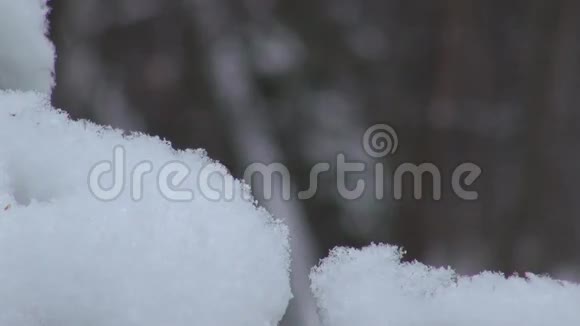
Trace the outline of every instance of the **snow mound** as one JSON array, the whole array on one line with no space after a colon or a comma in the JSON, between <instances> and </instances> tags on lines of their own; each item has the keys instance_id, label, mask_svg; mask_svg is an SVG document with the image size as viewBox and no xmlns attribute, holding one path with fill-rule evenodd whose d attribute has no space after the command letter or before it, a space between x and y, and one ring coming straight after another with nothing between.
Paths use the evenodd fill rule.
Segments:
<instances>
[{"instance_id":1,"label":"snow mound","mask_svg":"<svg viewBox=\"0 0 580 326\"><path fill-rule=\"evenodd\" d=\"M0 0L0 90L15 90L36 91L46 93L50 93L54 83L53 78L54 61L55 55L53 46L46 36L47 26L45 16L47 12L46 0Z\"/></svg>"},{"instance_id":2,"label":"snow mound","mask_svg":"<svg viewBox=\"0 0 580 326\"><path fill-rule=\"evenodd\" d=\"M311 274L312 289L318 301L323 324L330 326L424 326L511 326L515 325L542 326L550 325L567 326L580 325L580 286L529 274L525 278L515 277L507 278L500 274L484 273L474 277L461 277L452 270L432 268L419 263L401 263L403 252L396 247L374 245L361 250L342 248L335 249Z\"/></svg>"},{"instance_id":3,"label":"snow mound","mask_svg":"<svg viewBox=\"0 0 580 326\"><path fill-rule=\"evenodd\" d=\"M223 167L207 158L202 151L175 151L165 141L142 135L130 135L82 121L72 121L63 113L51 108L44 94L0 91L0 325L21 326L152 326L231 325L258 326L276 325L281 320L291 296L289 281L289 250L287 229L247 198L248 188L228 175ZM143 200L137 201L132 198L129 185L117 199L105 202L94 197L88 186L89 172L96 163L112 159L114 148L120 146L125 149L127 169L140 162L149 161L156 170L143 178ZM193 201L171 202L159 192L156 171L170 161L180 161L192 171L181 187L193 189L195 196ZM236 196L232 199L210 200L205 198L195 186L200 171L205 168L224 174L235 186ZM104 175L102 183L112 182L112 177Z\"/></svg>"}]
</instances>

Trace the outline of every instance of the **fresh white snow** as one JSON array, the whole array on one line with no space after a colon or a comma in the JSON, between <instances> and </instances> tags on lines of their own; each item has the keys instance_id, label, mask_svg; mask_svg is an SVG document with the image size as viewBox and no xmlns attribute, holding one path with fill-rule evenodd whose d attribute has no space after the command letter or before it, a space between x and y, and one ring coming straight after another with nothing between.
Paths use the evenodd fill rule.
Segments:
<instances>
[{"instance_id":1,"label":"fresh white snow","mask_svg":"<svg viewBox=\"0 0 580 326\"><path fill-rule=\"evenodd\" d=\"M114 146L122 145L126 150L128 168L147 159L158 169L171 160L186 163L192 172L182 187L196 190L197 174L204 165L216 170L225 169L207 158L202 151L177 152L160 139L139 135L124 136L119 132L84 122L71 122L66 115L51 108L43 96L35 93L1 92L0 97L0 202L0 313L0 325L21 326L67 326L90 325L109 326L276 325L283 315L290 298L288 237L286 228L240 194L249 190L239 182L235 183L238 194L233 200L209 201L197 193L194 201L178 203L169 201L157 190L157 171L145 176L143 201L132 201L129 189L116 200L104 203L93 196L87 184L89 170L98 162L112 159ZM111 177L103 176L103 184L109 182Z\"/></svg>"},{"instance_id":2,"label":"fresh white snow","mask_svg":"<svg viewBox=\"0 0 580 326\"><path fill-rule=\"evenodd\" d=\"M394 246L374 245L361 250L342 248L335 249L311 274L312 289L317 299L324 325L333 326L509 326L517 325L540 326L556 325L561 326L580 326L580 286L530 274L525 277L510 277L486 272L474 277L459 276L452 269L432 268L417 262L409 263L401 262L403 252Z\"/></svg>"},{"instance_id":3,"label":"fresh white snow","mask_svg":"<svg viewBox=\"0 0 580 326\"><path fill-rule=\"evenodd\" d=\"M291 296L289 274L290 258L287 228L253 203L247 186L231 177L223 166L210 160L203 151L174 151L168 143L156 138L138 134L129 135L84 121L71 121L66 114L51 107L49 97L53 84L54 50L46 35L46 2L38 0L0 0L0 325L21 326L158 326L225 325L264 326L277 325L283 316ZM105 202L94 196L89 185L89 173L95 164L113 159L114 149L121 145L125 152L124 190L116 200ZM174 202L167 199L159 189L158 174L163 167L174 160L189 169L189 176L179 187L193 191L195 199L185 202ZM210 200L201 194L198 181L202 169L208 175L218 175L235 187L233 199ZM141 180L142 200L136 201L131 191L135 181L131 178L132 168L147 161L154 169ZM105 188L112 184L113 174L104 174L101 181Z\"/></svg>"},{"instance_id":4,"label":"fresh white snow","mask_svg":"<svg viewBox=\"0 0 580 326\"><path fill-rule=\"evenodd\" d=\"M47 28L45 16L47 12L46 0L0 0L0 89L24 90L28 91L32 90L47 93L51 91L53 85L54 53L53 46L46 36Z\"/></svg>"}]
</instances>

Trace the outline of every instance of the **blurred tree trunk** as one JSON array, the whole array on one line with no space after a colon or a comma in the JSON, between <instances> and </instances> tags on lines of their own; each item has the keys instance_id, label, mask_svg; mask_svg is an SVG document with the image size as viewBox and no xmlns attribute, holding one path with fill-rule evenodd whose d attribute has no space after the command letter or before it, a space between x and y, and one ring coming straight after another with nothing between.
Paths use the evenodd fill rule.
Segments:
<instances>
[{"instance_id":1,"label":"blurred tree trunk","mask_svg":"<svg viewBox=\"0 0 580 326\"><path fill-rule=\"evenodd\" d=\"M267 164L285 162L283 153L276 143L273 130L273 122L269 120L264 103L254 85L254 79L248 66L249 58L244 44L243 25L234 18L227 1L215 0L192 0L192 10L195 21L199 24L196 28L207 52L206 57L209 77L212 81L214 95L223 114L229 120L228 127L231 131L239 161L243 168L253 163L262 163ZM284 199L279 192L283 189L282 181L275 178L271 189L262 189L258 183L252 184L255 195L274 216L283 220L289 227L291 234L292 264L291 275L293 292L295 297L291 304L284 324L288 325L319 326L315 302L310 291L309 273L311 268L317 264L318 251L312 237L305 211L295 199L289 200ZM274 192L273 199L264 201L263 195L270 190Z\"/></svg>"}]
</instances>

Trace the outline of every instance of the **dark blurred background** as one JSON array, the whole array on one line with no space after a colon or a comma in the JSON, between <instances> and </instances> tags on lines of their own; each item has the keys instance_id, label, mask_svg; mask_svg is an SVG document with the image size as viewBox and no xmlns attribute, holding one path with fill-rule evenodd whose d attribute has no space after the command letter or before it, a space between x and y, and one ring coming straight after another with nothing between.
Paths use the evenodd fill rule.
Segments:
<instances>
[{"instance_id":1,"label":"dark blurred background","mask_svg":"<svg viewBox=\"0 0 580 326\"><path fill-rule=\"evenodd\" d=\"M441 201L413 199L410 190L402 201L365 196L357 201L343 200L336 191L336 180L330 174L323 176L317 197L303 201L264 203L271 211L291 225L299 251L293 252L312 265L336 245L363 246L375 241L405 246L409 258L440 266L450 265L466 275L487 269L511 274L526 271L551 274L562 279L580 280L580 201L576 198L580 181L580 110L580 1L568 0L411 1L400 0L51 0L51 35L57 47L57 86L53 95L54 106L68 110L72 116L125 129L142 131L168 139L178 148L205 148L211 157L224 163L239 178L250 162L284 162L290 168L296 189L308 189L310 168L318 162L334 162L338 153L344 153L349 160L377 163L362 151L361 140L366 129L377 123L387 123L396 128L401 141L399 151L381 162L392 168L404 162L433 162L441 169L444 181L461 162L474 162L483 168L483 174L472 187L481 194L477 201L461 201L446 187Z\"/></svg>"}]
</instances>

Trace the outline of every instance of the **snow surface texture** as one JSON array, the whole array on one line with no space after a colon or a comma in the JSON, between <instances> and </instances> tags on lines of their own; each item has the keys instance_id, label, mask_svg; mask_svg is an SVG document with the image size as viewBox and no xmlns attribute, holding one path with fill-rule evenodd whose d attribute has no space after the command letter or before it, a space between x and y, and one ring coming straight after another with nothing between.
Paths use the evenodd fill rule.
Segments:
<instances>
[{"instance_id":1,"label":"snow surface texture","mask_svg":"<svg viewBox=\"0 0 580 326\"><path fill-rule=\"evenodd\" d=\"M47 11L46 0L0 0L0 90L32 90L46 93L50 92L53 85L54 50L52 45L45 35L47 30L45 15Z\"/></svg>"},{"instance_id":2,"label":"snow surface texture","mask_svg":"<svg viewBox=\"0 0 580 326\"><path fill-rule=\"evenodd\" d=\"M235 187L237 193L234 200L209 201L197 193L194 201L177 203L168 201L158 191L155 171L144 178L144 199L139 202L132 201L128 186L121 197L111 202L98 201L89 190L87 179L91 167L100 161L112 159L114 146L122 145L126 150L128 168L148 159L157 170L168 162L178 160L187 164L192 172L183 187L199 192L195 186L198 172L205 166L226 173L224 168L208 159L202 151L177 152L161 140L141 135L123 136L121 132L97 126L87 122L72 122L66 115L51 108L45 96L34 93L0 92L0 325L21 326L150 326L233 325L258 326L277 325L290 301L288 236L286 228L240 194L250 191L238 181Z\"/></svg>"},{"instance_id":3,"label":"snow surface texture","mask_svg":"<svg viewBox=\"0 0 580 326\"><path fill-rule=\"evenodd\" d=\"M395 247L374 245L363 250L340 248L336 249L311 273L312 289L318 301L324 325L331 326L481 326L511 326L516 325L539 326L555 325L562 326L580 326L580 286L529 274L524 278L514 277L506 278L501 274L484 273L474 277L462 277L450 269L436 269L417 263L401 263L403 252Z\"/></svg>"}]
</instances>

